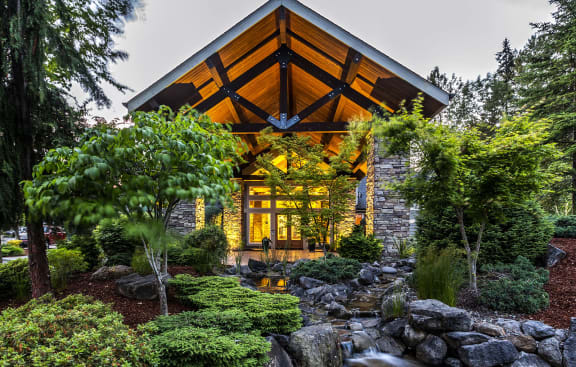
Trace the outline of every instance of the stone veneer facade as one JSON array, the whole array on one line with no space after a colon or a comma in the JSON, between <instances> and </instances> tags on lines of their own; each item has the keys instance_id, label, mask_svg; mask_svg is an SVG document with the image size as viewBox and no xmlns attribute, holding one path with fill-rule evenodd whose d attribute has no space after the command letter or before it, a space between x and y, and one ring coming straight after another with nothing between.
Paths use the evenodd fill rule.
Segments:
<instances>
[{"instance_id":1,"label":"stone veneer facade","mask_svg":"<svg viewBox=\"0 0 576 367\"><path fill-rule=\"evenodd\" d=\"M243 241L243 237L242 237L244 225L244 217L243 213L244 203L244 183L242 179L235 179L240 189L232 194L232 198L233 206L230 208L224 208L223 215L223 228L228 240L229 245L231 249L236 249L241 248Z\"/></svg>"},{"instance_id":2,"label":"stone veneer facade","mask_svg":"<svg viewBox=\"0 0 576 367\"><path fill-rule=\"evenodd\" d=\"M392 181L402 179L409 170L409 158L396 156L384 158L379 154L381 142L372 138L367 161L366 216L367 233L372 234L383 241L385 246L384 250L388 253L394 252L393 243L393 238L408 238L410 234L410 209L398 193L388 189L384 186Z\"/></svg>"},{"instance_id":3,"label":"stone veneer facade","mask_svg":"<svg viewBox=\"0 0 576 367\"><path fill-rule=\"evenodd\" d=\"M193 203L181 201L173 210L170 219L169 224L169 228L179 233L180 234L184 235L196 229L196 202Z\"/></svg>"}]
</instances>

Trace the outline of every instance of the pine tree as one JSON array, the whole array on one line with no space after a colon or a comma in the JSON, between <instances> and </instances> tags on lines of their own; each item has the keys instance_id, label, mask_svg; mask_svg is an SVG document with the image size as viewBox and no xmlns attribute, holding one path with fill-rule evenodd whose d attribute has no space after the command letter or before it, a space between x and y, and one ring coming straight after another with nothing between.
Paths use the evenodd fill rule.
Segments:
<instances>
[{"instance_id":1,"label":"pine tree","mask_svg":"<svg viewBox=\"0 0 576 367\"><path fill-rule=\"evenodd\" d=\"M565 162L569 163L571 170L568 177L570 189L572 212L576 214L576 0L551 0L550 3L556 6L556 10L552 13L553 21L534 24L535 33L521 52L517 79L520 85L520 104L524 107L532 109L536 117L549 119L551 123L551 139L557 143L563 149Z\"/></svg>"}]
</instances>

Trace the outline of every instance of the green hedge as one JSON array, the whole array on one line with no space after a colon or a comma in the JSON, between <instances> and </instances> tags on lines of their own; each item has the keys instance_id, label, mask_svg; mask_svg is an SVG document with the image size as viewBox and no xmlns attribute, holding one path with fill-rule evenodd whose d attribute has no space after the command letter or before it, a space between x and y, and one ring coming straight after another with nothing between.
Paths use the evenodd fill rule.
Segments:
<instances>
[{"instance_id":1,"label":"green hedge","mask_svg":"<svg viewBox=\"0 0 576 367\"><path fill-rule=\"evenodd\" d=\"M291 269L290 278L296 280L303 276L321 280L330 283L336 283L347 280L353 279L357 277L362 266L358 260L336 257L330 257L332 258L314 260L310 261L302 262Z\"/></svg>"},{"instance_id":2,"label":"green hedge","mask_svg":"<svg viewBox=\"0 0 576 367\"><path fill-rule=\"evenodd\" d=\"M146 333L139 335L122 323L122 316L112 310L109 306L80 295L74 295L58 301L49 295L32 301L17 309L9 308L0 313L0 366L70 366L148 366L157 364L156 353L149 343L149 338Z\"/></svg>"},{"instance_id":3,"label":"green hedge","mask_svg":"<svg viewBox=\"0 0 576 367\"><path fill-rule=\"evenodd\" d=\"M253 325L250 318L247 314L233 310L216 311L212 310L207 310L203 311L192 311L182 312L174 315L166 316L160 316L151 323L156 327L156 331L160 333L179 328L189 327L204 328L216 328L224 331L237 332L244 332L253 330Z\"/></svg>"},{"instance_id":4,"label":"green hedge","mask_svg":"<svg viewBox=\"0 0 576 367\"><path fill-rule=\"evenodd\" d=\"M0 265L0 300L14 299L23 300L28 298L30 294L30 287L31 287L29 274L28 259L19 259Z\"/></svg>"},{"instance_id":5,"label":"green hedge","mask_svg":"<svg viewBox=\"0 0 576 367\"><path fill-rule=\"evenodd\" d=\"M25 252L24 251L23 249L17 246L9 245L3 245L1 250L2 254L2 256L8 257L15 256L23 256Z\"/></svg>"},{"instance_id":6,"label":"green hedge","mask_svg":"<svg viewBox=\"0 0 576 367\"><path fill-rule=\"evenodd\" d=\"M553 234L553 224L545 218L544 212L536 203L530 202L522 208L512 208L504 209L501 217L494 220L486 226L483 238L479 262L483 264L494 263L513 263L518 256L523 256L533 262L537 262L545 256L548 244ZM418 229L416 235L417 242L419 247L433 246L440 249L456 244L460 246L462 242L455 212L452 208L447 207L439 212L421 211L417 221ZM472 241L477 237L478 226L467 225L468 238Z\"/></svg>"},{"instance_id":7,"label":"green hedge","mask_svg":"<svg viewBox=\"0 0 576 367\"><path fill-rule=\"evenodd\" d=\"M72 250L79 250L82 254L84 258L88 265L88 270L93 270L100 266L102 262L102 249L101 249L93 235L73 235L68 239L59 243L57 248L64 248Z\"/></svg>"},{"instance_id":8,"label":"green hedge","mask_svg":"<svg viewBox=\"0 0 576 367\"><path fill-rule=\"evenodd\" d=\"M575 214L570 216L552 216L548 219L553 222L554 226L554 237L563 238L576 238L576 218Z\"/></svg>"},{"instance_id":9,"label":"green hedge","mask_svg":"<svg viewBox=\"0 0 576 367\"><path fill-rule=\"evenodd\" d=\"M339 252L342 257L354 259L363 262L373 262L379 260L382 255L383 246L380 240L376 239L373 235L367 236L364 234L361 226L355 226L353 232L349 235L341 239L339 245Z\"/></svg>"}]
</instances>

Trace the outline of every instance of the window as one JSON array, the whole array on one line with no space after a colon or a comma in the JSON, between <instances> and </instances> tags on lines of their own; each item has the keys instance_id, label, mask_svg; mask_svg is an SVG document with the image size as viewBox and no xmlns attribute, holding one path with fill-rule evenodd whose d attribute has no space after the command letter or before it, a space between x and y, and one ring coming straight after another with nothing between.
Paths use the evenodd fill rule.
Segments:
<instances>
[{"instance_id":1,"label":"window","mask_svg":"<svg viewBox=\"0 0 576 367\"><path fill-rule=\"evenodd\" d=\"M251 208L258 209L262 209L262 208L266 209L270 208L270 201L252 200L250 200L249 203L249 207Z\"/></svg>"},{"instance_id":2,"label":"window","mask_svg":"<svg viewBox=\"0 0 576 367\"><path fill-rule=\"evenodd\" d=\"M268 213L250 213L249 243L260 243L264 237L270 238L270 221L271 215Z\"/></svg>"}]
</instances>

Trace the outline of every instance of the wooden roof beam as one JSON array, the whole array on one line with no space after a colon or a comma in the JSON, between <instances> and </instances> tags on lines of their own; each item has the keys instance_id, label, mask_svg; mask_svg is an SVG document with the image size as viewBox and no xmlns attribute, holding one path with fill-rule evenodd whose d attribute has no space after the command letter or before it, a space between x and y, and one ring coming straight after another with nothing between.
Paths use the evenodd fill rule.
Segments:
<instances>
[{"instance_id":1,"label":"wooden roof beam","mask_svg":"<svg viewBox=\"0 0 576 367\"><path fill-rule=\"evenodd\" d=\"M307 123L303 123L297 124L285 130L273 127L273 131L281 133L292 132L305 132L328 133L347 133L349 124L346 122L309 122ZM270 126L271 125L260 123L245 123L241 124L231 124L231 132L234 134L257 134L262 130Z\"/></svg>"},{"instance_id":2,"label":"wooden roof beam","mask_svg":"<svg viewBox=\"0 0 576 367\"><path fill-rule=\"evenodd\" d=\"M219 54L215 53L205 61L214 81L219 88L221 88L230 84L230 81ZM226 103L228 108L236 123L240 123L244 120L241 109L236 104L233 99L228 99Z\"/></svg>"},{"instance_id":3,"label":"wooden roof beam","mask_svg":"<svg viewBox=\"0 0 576 367\"><path fill-rule=\"evenodd\" d=\"M285 7L280 7L276 13L277 21L279 32L279 40L280 46L285 45L289 45L288 26L289 28L289 14Z\"/></svg>"}]
</instances>

